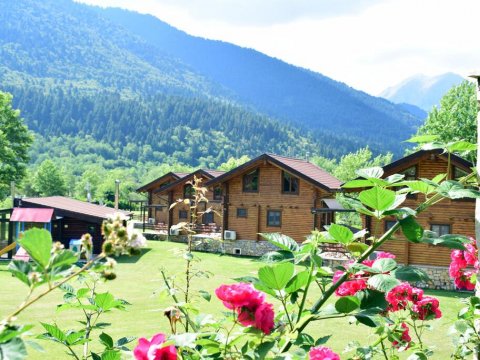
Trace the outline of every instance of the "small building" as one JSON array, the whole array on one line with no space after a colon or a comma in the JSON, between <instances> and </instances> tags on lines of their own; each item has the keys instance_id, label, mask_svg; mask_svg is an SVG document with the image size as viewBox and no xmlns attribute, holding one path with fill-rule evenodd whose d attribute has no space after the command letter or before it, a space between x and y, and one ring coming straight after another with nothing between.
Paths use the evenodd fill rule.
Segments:
<instances>
[{"instance_id":1,"label":"small building","mask_svg":"<svg viewBox=\"0 0 480 360\"><path fill-rule=\"evenodd\" d=\"M397 173L405 175L405 180L412 180L424 178L430 179L439 174L449 174L449 179L458 179L467 175L473 166L470 162L456 155L450 155L450 168L448 168L448 155L438 150L423 151L423 150L409 155L383 167L384 171L384 177ZM475 236L475 201L471 199L462 199L454 200L446 199L430 207L418 215L417 221L424 229L434 231L439 235L450 234L459 234L467 236ZM415 244L407 241L400 229L394 235L394 239L388 241L382 246L381 250L390 252L396 255L399 263L434 267L449 267L451 249L444 247L425 244ZM366 229L372 234L378 237L395 224L395 217L380 220L363 215L363 222ZM425 200L425 196L421 194L410 194L402 205L414 209ZM448 273L444 272L446 278L448 281Z\"/></svg>"},{"instance_id":2,"label":"small building","mask_svg":"<svg viewBox=\"0 0 480 360\"><path fill-rule=\"evenodd\" d=\"M217 189L221 187L223 219L223 228L229 232L225 234L226 240L229 236L237 240L257 241L261 240L259 233L279 232L289 236L298 242L303 242L314 228L320 229L334 221L334 211L329 211L328 204L340 206L334 199L336 193L340 188L341 182L324 170L309 161L271 154L264 154L238 167L207 182L207 186ZM328 209L322 213L321 209Z\"/></svg>"},{"instance_id":3,"label":"small building","mask_svg":"<svg viewBox=\"0 0 480 360\"><path fill-rule=\"evenodd\" d=\"M116 213L120 213L127 217L131 216L130 212L115 209L65 197L59 196L54 196L50 197L30 198L16 198L14 202L14 207L10 216L10 222L14 225L11 227L16 237L21 232L33 227L39 227L44 228L50 231L52 235L53 241L60 241L67 249L72 239L80 239L83 234L88 233L92 235L94 247L94 253L100 253L103 240L101 233L101 226L104 220L110 217Z\"/></svg>"},{"instance_id":4,"label":"small building","mask_svg":"<svg viewBox=\"0 0 480 360\"><path fill-rule=\"evenodd\" d=\"M201 186L205 186L206 182L211 180L224 173L223 171L206 169L200 169L188 174L170 173L166 174L150 183L137 189L138 192L148 192L148 201L145 208L149 218L148 221L144 218L144 227L147 222L155 229L165 233L174 225L183 222L187 222L191 221L191 217L190 206L186 204L179 204L172 209L169 207L179 199L190 199L193 195L192 182L195 177L202 180ZM221 206L221 194L215 189L206 193L206 196L210 203L201 205L199 212L204 212L208 207L212 207L215 211L210 212L197 219L197 230L201 232L216 233L220 234L222 230L221 225L221 216L218 212Z\"/></svg>"}]
</instances>

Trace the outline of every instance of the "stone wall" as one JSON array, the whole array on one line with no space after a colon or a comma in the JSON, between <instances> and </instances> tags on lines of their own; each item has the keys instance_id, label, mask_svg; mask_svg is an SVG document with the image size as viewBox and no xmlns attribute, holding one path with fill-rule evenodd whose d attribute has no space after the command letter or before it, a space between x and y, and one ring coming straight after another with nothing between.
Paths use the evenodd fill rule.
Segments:
<instances>
[{"instance_id":1,"label":"stone wall","mask_svg":"<svg viewBox=\"0 0 480 360\"><path fill-rule=\"evenodd\" d=\"M266 241L246 240L236 240L234 241L213 239L205 236L196 235L194 240L193 249L197 251L246 256L261 256L270 251L278 250L278 248ZM449 290L456 290L453 281L449 276L448 267L420 265L412 265L425 271L431 279L431 283L419 283L415 285L422 288ZM339 266L344 266L348 259L344 259L335 257L326 257L324 260L324 266L328 266L334 269ZM166 240L174 242L187 243L187 235L172 236L162 235L156 235L156 240L164 241Z\"/></svg>"}]
</instances>

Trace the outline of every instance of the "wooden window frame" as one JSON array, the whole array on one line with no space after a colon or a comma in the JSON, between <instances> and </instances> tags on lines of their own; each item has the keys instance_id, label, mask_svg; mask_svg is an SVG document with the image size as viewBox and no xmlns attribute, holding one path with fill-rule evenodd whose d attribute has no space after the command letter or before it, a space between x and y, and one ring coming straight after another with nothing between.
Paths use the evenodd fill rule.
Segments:
<instances>
[{"instance_id":1,"label":"wooden window frame","mask_svg":"<svg viewBox=\"0 0 480 360\"><path fill-rule=\"evenodd\" d=\"M447 234L452 234L452 224L450 223L430 223L430 231L434 232L436 233L432 228L434 226L448 226L449 230ZM437 233L437 235L439 236L443 236L442 235ZM444 233L443 235L445 235Z\"/></svg>"},{"instance_id":2,"label":"wooden window frame","mask_svg":"<svg viewBox=\"0 0 480 360\"><path fill-rule=\"evenodd\" d=\"M213 200L216 201L221 201L223 196L223 190L221 186L215 186L213 189ZM216 191L219 189L221 194L217 195Z\"/></svg>"},{"instance_id":3,"label":"wooden window frame","mask_svg":"<svg viewBox=\"0 0 480 360\"><path fill-rule=\"evenodd\" d=\"M236 217L239 218L248 218L248 209L243 207L241 208L237 208L236 211ZM245 215L244 216L240 216L239 214L239 210L243 210L245 211Z\"/></svg>"},{"instance_id":4,"label":"wooden window frame","mask_svg":"<svg viewBox=\"0 0 480 360\"><path fill-rule=\"evenodd\" d=\"M202 215L202 223L205 224L215 223L215 217L213 212L207 212ZM206 221L205 218L206 216L210 216L212 217L212 221Z\"/></svg>"},{"instance_id":5,"label":"wooden window frame","mask_svg":"<svg viewBox=\"0 0 480 360\"><path fill-rule=\"evenodd\" d=\"M178 213L178 218L181 219L188 219L188 211L186 210L179 210ZM185 216L184 217L180 215L184 213L185 213Z\"/></svg>"},{"instance_id":6,"label":"wooden window frame","mask_svg":"<svg viewBox=\"0 0 480 360\"><path fill-rule=\"evenodd\" d=\"M192 184L185 184L183 187L183 199L192 199L194 197L194 193L193 186ZM191 189L191 193L187 194L187 189Z\"/></svg>"},{"instance_id":7,"label":"wooden window frame","mask_svg":"<svg viewBox=\"0 0 480 360\"><path fill-rule=\"evenodd\" d=\"M266 222L266 226L269 227L282 227L282 210L281 210L269 209L271 210L267 210ZM271 212L275 212L279 213L279 224L277 225L271 225L269 222L269 216Z\"/></svg>"},{"instance_id":8,"label":"wooden window frame","mask_svg":"<svg viewBox=\"0 0 480 360\"><path fill-rule=\"evenodd\" d=\"M242 191L248 193L257 193L259 192L259 188L260 172L259 168L256 168L243 175L242 180ZM253 173L254 172L258 173L257 174L257 188L256 190L246 189L246 183L245 178L249 175Z\"/></svg>"},{"instance_id":9,"label":"wooden window frame","mask_svg":"<svg viewBox=\"0 0 480 360\"><path fill-rule=\"evenodd\" d=\"M299 195L300 179L297 177L288 172L282 170L281 175L281 192L282 194L291 195ZM284 187L285 175L289 176L291 178L289 179L296 179L297 184L297 188L296 191L285 191ZM290 181L290 190L292 186L291 185L291 180Z\"/></svg>"},{"instance_id":10,"label":"wooden window frame","mask_svg":"<svg viewBox=\"0 0 480 360\"><path fill-rule=\"evenodd\" d=\"M384 223L384 231L386 232L392 227L388 227L389 222L390 223L393 223L392 226L398 221L394 220L385 220Z\"/></svg>"}]
</instances>

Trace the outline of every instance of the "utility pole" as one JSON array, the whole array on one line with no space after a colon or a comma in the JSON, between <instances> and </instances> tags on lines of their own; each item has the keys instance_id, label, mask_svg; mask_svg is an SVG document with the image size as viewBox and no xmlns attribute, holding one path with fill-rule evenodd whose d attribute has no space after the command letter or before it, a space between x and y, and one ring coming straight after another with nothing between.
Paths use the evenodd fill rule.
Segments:
<instances>
[{"instance_id":1,"label":"utility pole","mask_svg":"<svg viewBox=\"0 0 480 360\"><path fill-rule=\"evenodd\" d=\"M115 181L115 210L118 210L119 206L119 189L120 181L121 180L117 179Z\"/></svg>"}]
</instances>

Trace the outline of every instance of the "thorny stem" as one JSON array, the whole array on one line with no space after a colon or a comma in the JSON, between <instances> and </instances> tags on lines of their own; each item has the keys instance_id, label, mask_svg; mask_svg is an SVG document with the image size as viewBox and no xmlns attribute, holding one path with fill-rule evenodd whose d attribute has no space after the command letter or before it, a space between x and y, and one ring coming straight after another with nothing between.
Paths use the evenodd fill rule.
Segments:
<instances>
[{"instance_id":1,"label":"thorny stem","mask_svg":"<svg viewBox=\"0 0 480 360\"><path fill-rule=\"evenodd\" d=\"M93 314L92 312L88 313L84 311L86 319L86 323L85 330L86 330L85 335L85 339L89 340L92 327L91 319L92 319ZM88 358L89 341L86 341L84 345L83 354L84 359ZM92 288L91 289L91 297L93 298L95 294L95 291L96 283L94 283ZM97 320L98 318L98 314L97 314Z\"/></svg>"},{"instance_id":2,"label":"thorny stem","mask_svg":"<svg viewBox=\"0 0 480 360\"><path fill-rule=\"evenodd\" d=\"M227 331L227 333L225 341L225 345L224 354L225 358L227 358L227 355L228 341L231 333L235 327L237 323L236 314L235 310L232 310L234 320L233 323L232 327Z\"/></svg>"},{"instance_id":3,"label":"thorny stem","mask_svg":"<svg viewBox=\"0 0 480 360\"><path fill-rule=\"evenodd\" d=\"M293 329L293 324L289 313L288 310L285 298L282 295L281 300L280 298L283 308L284 308L288 323L289 323L290 331L294 330Z\"/></svg>"},{"instance_id":4,"label":"thorny stem","mask_svg":"<svg viewBox=\"0 0 480 360\"><path fill-rule=\"evenodd\" d=\"M382 336L380 343L382 351L383 354L386 360L389 360L384 343L384 339Z\"/></svg>"},{"instance_id":5,"label":"thorny stem","mask_svg":"<svg viewBox=\"0 0 480 360\"><path fill-rule=\"evenodd\" d=\"M43 292L39 294L35 297L23 303L12 313L6 317L4 322L11 322L12 318L13 318L19 314L27 308L42 298L47 295L52 291L80 274L86 270L94 263L106 257L106 256L103 252L95 258L89 261L82 267L78 270L54 285L50 287Z\"/></svg>"},{"instance_id":6,"label":"thorny stem","mask_svg":"<svg viewBox=\"0 0 480 360\"><path fill-rule=\"evenodd\" d=\"M171 292L172 288L163 270L161 270L161 273L165 284L169 291L169 293L174 301L178 304L179 302L177 296L173 293ZM198 330L193 322L190 318L187 311L186 311L181 307L179 307L180 311L182 312L185 317L187 321L187 324L191 324L190 325L195 332Z\"/></svg>"},{"instance_id":7,"label":"thorny stem","mask_svg":"<svg viewBox=\"0 0 480 360\"><path fill-rule=\"evenodd\" d=\"M378 241L374 243L356 260L354 264L358 264L361 263L369 257L372 253L393 236L393 235L400 227L400 223L398 220L386 233L382 235ZM349 273L345 272L336 283L333 283L330 287L311 308L310 311L313 314L317 313L320 309L343 283L348 279ZM428 200L420 205L415 209L417 214L422 212L439 201L445 198L442 194L437 193ZM313 317L308 319L307 319L299 326L294 329L299 333L301 333L310 322L316 318ZM281 347L280 353L288 351L293 344L288 337L287 340L282 348ZM464 184L477 175L474 171L460 181L460 182Z\"/></svg>"}]
</instances>

